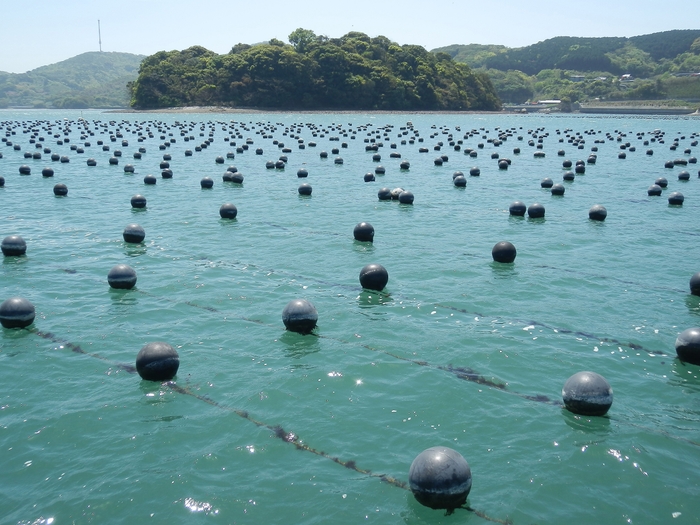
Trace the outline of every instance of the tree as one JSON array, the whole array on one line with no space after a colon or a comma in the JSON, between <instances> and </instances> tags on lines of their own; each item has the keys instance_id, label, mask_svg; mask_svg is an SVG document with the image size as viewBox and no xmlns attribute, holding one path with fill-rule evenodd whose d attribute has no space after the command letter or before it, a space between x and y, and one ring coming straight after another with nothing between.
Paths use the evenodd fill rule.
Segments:
<instances>
[{"instance_id":1,"label":"tree","mask_svg":"<svg viewBox=\"0 0 700 525\"><path fill-rule=\"evenodd\" d=\"M298 28L289 35L288 39L297 52L301 53L305 53L310 43L314 42L317 38L316 34L311 30L300 28Z\"/></svg>"}]
</instances>

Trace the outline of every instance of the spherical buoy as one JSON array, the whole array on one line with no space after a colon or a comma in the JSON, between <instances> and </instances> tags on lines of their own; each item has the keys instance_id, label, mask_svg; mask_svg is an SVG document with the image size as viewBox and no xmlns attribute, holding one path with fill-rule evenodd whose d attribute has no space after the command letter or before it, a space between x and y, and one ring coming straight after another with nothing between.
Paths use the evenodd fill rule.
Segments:
<instances>
[{"instance_id":1,"label":"spherical buoy","mask_svg":"<svg viewBox=\"0 0 700 525\"><path fill-rule=\"evenodd\" d=\"M341 157L337 157L334 159L334 163L338 165L342 165L344 161L343 160Z\"/></svg>"},{"instance_id":2,"label":"spherical buoy","mask_svg":"<svg viewBox=\"0 0 700 525\"><path fill-rule=\"evenodd\" d=\"M369 223L365 222L361 222L354 227L353 233L355 240L362 242L373 242L374 232L373 226Z\"/></svg>"},{"instance_id":3,"label":"spherical buoy","mask_svg":"<svg viewBox=\"0 0 700 525\"><path fill-rule=\"evenodd\" d=\"M361 269L359 277L362 288L378 291L382 291L386 287L389 278L387 270L381 264L368 264Z\"/></svg>"},{"instance_id":4,"label":"spherical buoy","mask_svg":"<svg viewBox=\"0 0 700 525\"><path fill-rule=\"evenodd\" d=\"M4 301L0 306L0 324L5 328L24 328L32 324L35 318L35 308L33 304L25 298L19 297L12 297Z\"/></svg>"},{"instance_id":5,"label":"spherical buoy","mask_svg":"<svg viewBox=\"0 0 700 525\"><path fill-rule=\"evenodd\" d=\"M157 180L156 177L150 174L148 175L146 175L143 180L145 184L149 185L153 185L156 184Z\"/></svg>"},{"instance_id":6,"label":"spherical buoy","mask_svg":"<svg viewBox=\"0 0 700 525\"><path fill-rule=\"evenodd\" d=\"M607 211L605 207L601 205L595 205L590 208L589 213L589 219L597 221L604 221L607 216Z\"/></svg>"},{"instance_id":7,"label":"spherical buoy","mask_svg":"<svg viewBox=\"0 0 700 525\"><path fill-rule=\"evenodd\" d=\"M235 172L232 176L230 182L232 182L238 184L242 184L244 180L244 178L243 174L239 172Z\"/></svg>"},{"instance_id":8,"label":"spherical buoy","mask_svg":"<svg viewBox=\"0 0 700 525\"><path fill-rule=\"evenodd\" d=\"M561 184L557 183L558 184L553 184L553 185L550 190L552 195L556 195L559 196L564 195L565 191L565 187Z\"/></svg>"},{"instance_id":9,"label":"spherical buoy","mask_svg":"<svg viewBox=\"0 0 700 525\"><path fill-rule=\"evenodd\" d=\"M528 216L533 219L538 218L544 218L545 214L545 209L543 205L539 203L534 203L528 207Z\"/></svg>"},{"instance_id":10,"label":"spherical buoy","mask_svg":"<svg viewBox=\"0 0 700 525\"><path fill-rule=\"evenodd\" d=\"M695 327L684 330L677 338L675 343L675 347L678 357L682 361L693 364L700 365L700 328Z\"/></svg>"},{"instance_id":11,"label":"spherical buoy","mask_svg":"<svg viewBox=\"0 0 700 525\"><path fill-rule=\"evenodd\" d=\"M466 187L467 183L466 179L463 175L459 175L453 178L453 182L454 186L459 187Z\"/></svg>"},{"instance_id":12,"label":"spherical buoy","mask_svg":"<svg viewBox=\"0 0 700 525\"><path fill-rule=\"evenodd\" d=\"M365 182L374 182L376 179L374 174L370 172L366 173L363 178Z\"/></svg>"},{"instance_id":13,"label":"spherical buoy","mask_svg":"<svg viewBox=\"0 0 700 525\"><path fill-rule=\"evenodd\" d=\"M97 163L95 159L93 158L88 158L86 162L87 166L92 167L97 166Z\"/></svg>"},{"instance_id":14,"label":"spherical buoy","mask_svg":"<svg viewBox=\"0 0 700 525\"><path fill-rule=\"evenodd\" d=\"M61 156L60 158L60 162L63 163L69 163L70 161L69 157L67 156Z\"/></svg>"},{"instance_id":15,"label":"spherical buoy","mask_svg":"<svg viewBox=\"0 0 700 525\"><path fill-rule=\"evenodd\" d=\"M412 205L414 201L414 196L412 192L408 191L402 191L399 195L398 197L399 203Z\"/></svg>"},{"instance_id":16,"label":"spherical buoy","mask_svg":"<svg viewBox=\"0 0 700 525\"><path fill-rule=\"evenodd\" d=\"M161 172L161 177L164 179L172 179L173 177L173 173L171 169L167 168L168 169L163 169Z\"/></svg>"},{"instance_id":17,"label":"spherical buoy","mask_svg":"<svg viewBox=\"0 0 700 525\"><path fill-rule=\"evenodd\" d=\"M302 168L297 171L297 177L299 178L303 178L308 177L308 170L304 168Z\"/></svg>"},{"instance_id":18,"label":"spherical buoy","mask_svg":"<svg viewBox=\"0 0 700 525\"><path fill-rule=\"evenodd\" d=\"M30 167L26 165L23 165L19 167L19 171L20 175L30 175L31 171L31 169Z\"/></svg>"},{"instance_id":19,"label":"spherical buoy","mask_svg":"<svg viewBox=\"0 0 700 525\"><path fill-rule=\"evenodd\" d=\"M386 171L385 167L378 165L375 169L375 174L379 175L383 175L387 172Z\"/></svg>"},{"instance_id":20,"label":"spherical buoy","mask_svg":"<svg viewBox=\"0 0 700 525\"><path fill-rule=\"evenodd\" d=\"M575 180L575 175L572 171L568 171L563 174L563 180L566 181L570 182Z\"/></svg>"},{"instance_id":21,"label":"spherical buoy","mask_svg":"<svg viewBox=\"0 0 700 525\"><path fill-rule=\"evenodd\" d=\"M12 235L4 238L1 244L1 250L4 256L20 256L25 254L27 249L26 243L22 237L18 235Z\"/></svg>"},{"instance_id":22,"label":"spherical buoy","mask_svg":"<svg viewBox=\"0 0 700 525\"><path fill-rule=\"evenodd\" d=\"M108 282L110 286L115 289L130 289L134 287L137 281L137 276L135 270L131 267L125 264L120 264L113 267L108 274Z\"/></svg>"},{"instance_id":23,"label":"spherical buoy","mask_svg":"<svg viewBox=\"0 0 700 525\"><path fill-rule=\"evenodd\" d=\"M201 188L205 189L209 189L213 187L213 179L209 177L203 177L200 182L200 184Z\"/></svg>"},{"instance_id":24,"label":"spherical buoy","mask_svg":"<svg viewBox=\"0 0 700 525\"><path fill-rule=\"evenodd\" d=\"M146 199L143 195L137 194L138 195L134 195L131 199L131 204L133 208L145 208L147 203Z\"/></svg>"},{"instance_id":25,"label":"spherical buoy","mask_svg":"<svg viewBox=\"0 0 700 525\"><path fill-rule=\"evenodd\" d=\"M494 246L492 250L492 257L495 262L504 263L513 263L516 257L517 252L515 246L511 243L507 241L501 241Z\"/></svg>"},{"instance_id":26,"label":"spherical buoy","mask_svg":"<svg viewBox=\"0 0 700 525\"><path fill-rule=\"evenodd\" d=\"M391 190L392 189L386 188L381 188L378 192L378 199L381 200L390 200L392 199Z\"/></svg>"},{"instance_id":27,"label":"spherical buoy","mask_svg":"<svg viewBox=\"0 0 700 525\"><path fill-rule=\"evenodd\" d=\"M469 172L470 176L480 176L480 169L477 167L472 167Z\"/></svg>"},{"instance_id":28,"label":"spherical buoy","mask_svg":"<svg viewBox=\"0 0 700 525\"><path fill-rule=\"evenodd\" d=\"M144 346L139 352L136 358L136 368L138 373L142 379L152 381L169 381L175 376L179 368L179 356L176 350L170 345L164 342L151 342Z\"/></svg>"},{"instance_id":29,"label":"spherical buoy","mask_svg":"<svg viewBox=\"0 0 700 525\"><path fill-rule=\"evenodd\" d=\"M129 243L133 243L137 244L142 242L145 237L145 231L143 227L138 224L134 223L126 226L123 232L123 238L125 242Z\"/></svg>"},{"instance_id":30,"label":"spherical buoy","mask_svg":"<svg viewBox=\"0 0 700 525\"><path fill-rule=\"evenodd\" d=\"M237 208L234 204L230 203L224 203L220 208L219 212L222 219L235 219L237 215Z\"/></svg>"},{"instance_id":31,"label":"spherical buoy","mask_svg":"<svg viewBox=\"0 0 700 525\"><path fill-rule=\"evenodd\" d=\"M690 287L690 293L693 295L700 296L700 271L692 276L689 283Z\"/></svg>"},{"instance_id":32,"label":"spherical buoy","mask_svg":"<svg viewBox=\"0 0 700 525\"><path fill-rule=\"evenodd\" d=\"M581 165L577 164L574 170L576 174L584 174L586 170L585 165Z\"/></svg>"},{"instance_id":33,"label":"spherical buoy","mask_svg":"<svg viewBox=\"0 0 700 525\"><path fill-rule=\"evenodd\" d=\"M4 177L0 176L0 187L4 187L5 183L5 181Z\"/></svg>"},{"instance_id":34,"label":"spherical buoy","mask_svg":"<svg viewBox=\"0 0 700 525\"><path fill-rule=\"evenodd\" d=\"M527 210L526 206L523 202L519 201L514 201L509 208L509 214L515 216L524 216Z\"/></svg>"},{"instance_id":35,"label":"spherical buoy","mask_svg":"<svg viewBox=\"0 0 700 525\"><path fill-rule=\"evenodd\" d=\"M680 192L672 192L668 197L668 203L671 205L682 205L684 201L684 197L682 193Z\"/></svg>"},{"instance_id":36,"label":"spherical buoy","mask_svg":"<svg viewBox=\"0 0 700 525\"><path fill-rule=\"evenodd\" d=\"M647 192L648 196L660 196L662 193L662 187L656 184L653 184L648 188Z\"/></svg>"},{"instance_id":37,"label":"spherical buoy","mask_svg":"<svg viewBox=\"0 0 700 525\"><path fill-rule=\"evenodd\" d=\"M666 188L668 185L668 181L666 178L662 177L655 179L655 184L661 187L662 188Z\"/></svg>"},{"instance_id":38,"label":"spherical buoy","mask_svg":"<svg viewBox=\"0 0 700 525\"><path fill-rule=\"evenodd\" d=\"M503 159L498 162L498 168L501 170L507 170L509 166L509 163L504 159Z\"/></svg>"},{"instance_id":39,"label":"spherical buoy","mask_svg":"<svg viewBox=\"0 0 700 525\"><path fill-rule=\"evenodd\" d=\"M552 179L547 177L547 178L542 179L541 183L540 184L542 188L552 188L553 184L554 184Z\"/></svg>"},{"instance_id":40,"label":"spherical buoy","mask_svg":"<svg viewBox=\"0 0 700 525\"><path fill-rule=\"evenodd\" d=\"M689 172L684 170L679 173L678 178L679 181L688 181L690 178L690 174Z\"/></svg>"},{"instance_id":41,"label":"spherical buoy","mask_svg":"<svg viewBox=\"0 0 700 525\"><path fill-rule=\"evenodd\" d=\"M53 191L54 195L59 196L67 196L68 192L68 188L65 184L59 183L60 184L56 184L53 188Z\"/></svg>"},{"instance_id":42,"label":"spherical buoy","mask_svg":"<svg viewBox=\"0 0 700 525\"><path fill-rule=\"evenodd\" d=\"M135 167L131 164L126 164L123 169L125 173L134 173L135 171Z\"/></svg>"},{"instance_id":43,"label":"spherical buoy","mask_svg":"<svg viewBox=\"0 0 700 525\"><path fill-rule=\"evenodd\" d=\"M582 415L595 416L601 416L606 414L611 406L613 401L613 392L609 383L600 375L594 372L582 371L571 376L565 383L562 390L562 395L565 406L571 412Z\"/></svg>"},{"instance_id":44,"label":"spherical buoy","mask_svg":"<svg viewBox=\"0 0 700 525\"><path fill-rule=\"evenodd\" d=\"M54 171L52 168L48 167L42 169L42 176L47 178L49 177L53 177L54 175Z\"/></svg>"},{"instance_id":45,"label":"spherical buoy","mask_svg":"<svg viewBox=\"0 0 700 525\"><path fill-rule=\"evenodd\" d=\"M304 334L308 334L316 327L318 319L318 314L316 308L309 301L302 299L297 299L289 302L285 307L282 313L282 320L287 330Z\"/></svg>"},{"instance_id":46,"label":"spherical buoy","mask_svg":"<svg viewBox=\"0 0 700 525\"><path fill-rule=\"evenodd\" d=\"M312 188L310 184L306 183L304 183L298 187L298 191L299 195L308 196L312 195Z\"/></svg>"},{"instance_id":47,"label":"spherical buoy","mask_svg":"<svg viewBox=\"0 0 700 525\"><path fill-rule=\"evenodd\" d=\"M423 505L433 509L444 509L451 511L465 504L472 485L472 477L469 465L462 455L448 447L437 446L428 449L420 453L412 462L409 472L409 486L416 500Z\"/></svg>"},{"instance_id":48,"label":"spherical buoy","mask_svg":"<svg viewBox=\"0 0 700 525\"><path fill-rule=\"evenodd\" d=\"M217 156L215 160L215 163L219 164L223 164L225 161L224 157L222 156Z\"/></svg>"}]
</instances>

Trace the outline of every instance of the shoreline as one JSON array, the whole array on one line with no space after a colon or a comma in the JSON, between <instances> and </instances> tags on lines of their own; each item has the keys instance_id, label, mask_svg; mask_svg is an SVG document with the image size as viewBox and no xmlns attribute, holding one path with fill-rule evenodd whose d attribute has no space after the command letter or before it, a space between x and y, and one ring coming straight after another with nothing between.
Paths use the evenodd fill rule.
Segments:
<instances>
[{"instance_id":1,"label":"shoreline","mask_svg":"<svg viewBox=\"0 0 700 525\"><path fill-rule=\"evenodd\" d=\"M236 108L221 106L187 106L181 107L142 110L129 108L105 110L105 113L125 113L142 114L159 113L182 114L210 113L215 114L247 114L254 113L265 114L269 113L286 114L292 113L299 114L399 114L495 114L512 113L504 110L491 111L483 110L465 110L461 111L449 110L409 110L405 111L401 110L342 110L320 109L315 110L305 109L282 109L272 108L268 109L252 108Z\"/></svg>"}]
</instances>

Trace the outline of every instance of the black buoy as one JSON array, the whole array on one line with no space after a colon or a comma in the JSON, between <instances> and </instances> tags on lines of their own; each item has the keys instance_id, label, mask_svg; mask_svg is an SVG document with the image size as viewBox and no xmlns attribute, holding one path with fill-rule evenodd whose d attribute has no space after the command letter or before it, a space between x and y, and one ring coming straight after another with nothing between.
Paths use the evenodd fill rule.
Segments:
<instances>
[{"instance_id":1,"label":"black buoy","mask_svg":"<svg viewBox=\"0 0 700 525\"><path fill-rule=\"evenodd\" d=\"M4 177L0 176L0 187L4 187L5 183L5 181Z\"/></svg>"},{"instance_id":2,"label":"black buoy","mask_svg":"<svg viewBox=\"0 0 700 525\"><path fill-rule=\"evenodd\" d=\"M133 208L145 208L147 203L146 199L143 195L137 194L131 198L131 204Z\"/></svg>"},{"instance_id":3,"label":"black buoy","mask_svg":"<svg viewBox=\"0 0 700 525\"><path fill-rule=\"evenodd\" d=\"M669 205L682 205L684 201L684 197L682 193L680 192L672 192L668 197L668 201Z\"/></svg>"},{"instance_id":4,"label":"black buoy","mask_svg":"<svg viewBox=\"0 0 700 525\"><path fill-rule=\"evenodd\" d=\"M126 164L123 169L125 173L134 173L135 171L135 167L131 164Z\"/></svg>"},{"instance_id":5,"label":"black buoy","mask_svg":"<svg viewBox=\"0 0 700 525\"><path fill-rule=\"evenodd\" d=\"M543 178L540 184L542 188L552 188L553 184L554 184L552 179L550 178Z\"/></svg>"},{"instance_id":6,"label":"black buoy","mask_svg":"<svg viewBox=\"0 0 700 525\"><path fill-rule=\"evenodd\" d=\"M570 171L568 171L563 174L563 180L566 181L570 182L575 180L575 176L574 172Z\"/></svg>"},{"instance_id":7,"label":"black buoy","mask_svg":"<svg viewBox=\"0 0 700 525\"><path fill-rule=\"evenodd\" d=\"M528 216L533 219L540 218L545 218L545 208L542 204L538 203L534 203L528 207Z\"/></svg>"},{"instance_id":8,"label":"black buoy","mask_svg":"<svg viewBox=\"0 0 700 525\"><path fill-rule=\"evenodd\" d=\"M30 175L31 171L31 169L30 167L26 165L23 165L19 167L19 171L20 175Z\"/></svg>"},{"instance_id":9,"label":"black buoy","mask_svg":"<svg viewBox=\"0 0 700 525\"><path fill-rule=\"evenodd\" d=\"M108 282L110 286L115 289L130 289L134 287L137 281L137 276L135 270L131 267L125 264L120 264L113 267L108 274Z\"/></svg>"},{"instance_id":10,"label":"black buoy","mask_svg":"<svg viewBox=\"0 0 700 525\"><path fill-rule=\"evenodd\" d=\"M662 193L662 187L656 184L653 184L648 188L647 192L648 196L660 196Z\"/></svg>"},{"instance_id":11,"label":"black buoy","mask_svg":"<svg viewBox=\"0 0 700 525\"><path fill-rule=\"evenodd\" d=\"M654 183L662 188L666 188L668 185L668 180L664 177L659 177L661 178L657 178Z\"/></svg>"},{"instance_id":12,"label":"black buoy","mask_svg":"<svg viewBox=\"0 0 700 525\"><path fill-rule=\"evenodd\" d=\"M693 295L700 296L700 271L692 276L689 283L690 289L690 293Z\"/></svg>"},{"instance_id":13,"label":"black buoy","mask_svg":"<svg viewBox=\"0 0 700 525\"><path fill-rule=\"evenodd\" d=\"M297 177L299 178L303 178L308 177L308 170L304 168L302 168L297 171Z\"/></svg>"},{"instance_id":14,"label":"black buoy","mask_svg":"<svg viewBox=\"0 0 700 525\"><path fill-rule=\"evenodd\" d=\"M53 177L54 175L54 171L52 168L48 167L42 169L42 176L47 178L49 177Z\"/></svg>"},{"instance_id":15,"label":"black buoy","mask_svg":"<svg viewBox=\"0 0 700 525\"><path fill-rule=\"evenodd\" d=\"M565 187L561 184L557 183L558 184L553 184L553 185L550 190L552 195L560 196L565 194Z\"/></svg>"},{"instance_id":16,"label":"black buoy","mask_svg":"<svg viewBox=\"0 0 700 525\"><path fill-rule=\"evenodd\" d=\"M477 167L472 167L469 172L470 176L480 176L480 169Z\"/></svg>"},{"instance_id":17,"label":"black buoy","mask_svg":"<svg viewBox=\"0 0 700 525\"><path fill-rule=\"evenodd\" d=\"M370 172L369 172L365 174L363 178L364 182L374 182L376 179L374 174Z\"/></svg>"},{"instance_id":18,"label":"black buoy","mask_svg":"<svg viewBox=\"0 0 700 525\"><path fill-rule=\"evenodd\" d=\"M134 223L126 226L123 232L123 238L125 242L137 244L142 242L145 238L145 231L143 227L138 224Z\"/></svg>"},{"instance_id":19,"label":"black buoy","mask_svg":"<svg viewBox=\"0 0 700 525\"><path fill-rule=\"evenodd\" d=\"M27 249L26 243L22 237L18 235L12 235L4 238L0 246L2 252L4 256L20 256L25 254Z\"/></svg>"},{"instance_id":20,"label":"black buoy","mask_svg":"<svg viewBox=\"0 0 700 525\"><path fill-rule=\"evenodd\" d=\"M681 361L697 365L700 365L700 328L695 327L684 330L677 338L675 343L675 347L678 357Z\"/></svg>"},{"instance_id":21,"label":"black buoy","mask_svg":"<svg viewBox=\"0 0 700 525\"><path fill-rule=\"evenodd\" d=\"M152 342L145 345L139 352L136 358L136 368L138 373L142 379L152 381L169 381L175 376L179 368L179 356L176 350L170 344L163 342Z\"/></svg>"},{"instance_id":22,"label":"black buoy","mask_svg":"<svg viewBox=\"0 0 700 525\"><path fill-rule=\"evenodd\" d=\"M454 186L459 187L466 187L467 183L466 179L463 175L459 175L453 178L453 182Z\"/></svg>"},{"instance_id":23,"label":"black buoy","mask_svg":"<svg viewBox=\"0 0 700 525\"><path fill-rule=\"evenodd\" d=\"M412 205L414 201L414 196L412 192L408 191L402 191L399 195L398 197L399 203Z\"/></svg>"},{"instance_id":24,"label":"black buoy","mask_svg":"<svg viewBox=\"0 0 700 525\"><path fill-rule=\"evenodd\" d=\"M86 162L87 166L92 167L96 166L97 164L96 160L93 158L88 158Z\"/></svg>"},{"instance_id":25,"label":"black buoy","mask_svg":"<svg viewBox=\"0 0 700 525\"><path fill-rule=\"evenodd\" d=\"M409 486L416 500L423 505L433 509L444 509L449 512L464 505L472 486L472 477L469 465L462 455L448 447L436 446L423 451L412 462L409 472Z\"/></svg>"},{"instance_id":26,"label":"black buoy","mask_svg":"<svg viewBox=\"0 0 700 525\"><path fill-rule=\"evenodd\" d=\"M213 179L209 177L203 177L200 182L200 185L202 189L209 189L213 187Z\"/></svg>"},{"instance_id":27,"label":"black buoy","mask_svg":"<svg viewBox=\"0 0 700 525\"><path fill-rule=\"evenodd\" d=\"M679 173L678 178L679 181L688 181L690 178L690 174L688 171L684 170Z\"/></svg>"},{"instance_id":28,"label":"black buoy","mask_svg":"<svg viewBox=\"0 0 700 525\"><path fill-rule=\"evenodd\" d=\"M361 242L373 242L374 232L373 226L369 223L365 222L361 222L356 225L353 231L354 239Z\"/></svg>"},{"instance_id":29,"label":"black buoy","mask_svg":"<svg viewBox=\"0 0 700 525\"><path fill-rule=\"evenodd\" d=\"M513 263L516 257L517 253L515 246L511 243L507 241L501 241L494 246L492 250L492 256L494 261L500 263Z\"/></svg>"},{"instance_id":30,"label":"black buoy","mask_svg":"<svg viewBox=\"0 0 700 525\"><path fill-rule=\"evenodd\" d=\"M392 200L391 189L384 187L386 188L381 188L378 192L378 199L381 200Z\"/></svg>"},{"instance_id":31,"label":"black buoy","mask_svg":"<svg viewBox=\"0 0 700 525\"><path fill-rule=\"evenodd\" d=\"M389 278L387 270L382 265L373 263L365 266L360 270L359 278L362 288L378 291L382 291L386 287Z\"/></svg>"},{"instance_id":32,"label":"black buoy","mask_svg":"<svg viewBox=\"0 0 700 525\"><path fill-rule=\"evenodd\" d=\"M590 208L589 213L589 219L597 221L604 221L607 216L607 211L605 207L601 205L596 204Z\"/></svg>"},{"instance_id":33,"label":"black buoy","mask_svg":"<svg viewBox=\"0 0 700 525\"><path fill-rule=\"evenodd\" d=\"M59 183L60 184L56 184L53 188L53 192L55 196L67 196L68 192L68 188L65 184Z\"/></svg>"},{"instance_id":34,"label":"black buoy","mask_svg":"<svg viewBox=\"0 0 700 525\"><path fill-rule=\"evenodd\" d=\"M304 299L297 299L289 302L285 307L282 313L282 319L286 329L290 331L297 332L303 334L309 334L316 327L318 319L318 314L316 308L308 301Z\"/></svg>"},{"instance_id":35,"label":"black buoy","mask_svg":"<svg viewBox=\"0 0 700 525\"><path fill-rule=\"evenodd\" d=\"M312 188L310 184L306 183L304 183L298 187L298 191L299 195L306 196L310 196L312 193Z\"/></svg>"},{"instance_id":36,"label":"black buoy","mask_svg":"<svg viewBox=\"0 0 700 525\"><path fill-rule=\"evenodd\" d=\"M149 174L145 176L143 180L145 184L149 185L153 185L156 184L157 180L156 177L150 174Z\"/></svg>"},{"instance_id":37,"label":"black buoy","mask_svg":"<svg viewBox=\"0 0 700 525\"><path fill-rule=\"evenodd\" d=\"M613 401L613 392L611 387L605 378L594 372L582 371L571 376L565 383L562 390L562 395L565 406L571 412L582 415L593 416L602 416L606 414L611 406Z\"/></svg>"},{"instance_id":38,"label":"black buoy","mask_svg":"<svg viewBox=\"0 0 700 525\"><path fill-rule=\"evenodd\" d=\"M0 324L5 328L24 328L32 324L35 318L35 306L28 300L21 297L13 297L5 300L0 306Z\"/></svg>"},{"instance_id":39,"label":"black buoy","mask_svg":"<svg viewBox=\"0 0 700 525\"><path fill-rule=\"evenodd\" d=\"M523 202L519 201L514 201L509 208L509 214L513 216L524 216L527 210L526 206Z\"/></svg>"},{"instance_id":40,"label":"black buoy","mask_svg":"<svg viewBox=\"0 0 700 525\"><path fill-rule=\"evenodd\" d=\"M164 179L172 179L173 177L173 172L171 169L167 168L168 169L163 169L161 172L161 177Z\"/></svg>"},{"instance_id":41,"label":"black buoy","mask_svg":"<svg viewBox=\"0 0 700 525\"><path fill-rule=\"evenodd\" d=\"M220 208L219 212L222 219L235 219L237 215L237 207L232 203L224 203Z\"/></svg>"}]
</instances>

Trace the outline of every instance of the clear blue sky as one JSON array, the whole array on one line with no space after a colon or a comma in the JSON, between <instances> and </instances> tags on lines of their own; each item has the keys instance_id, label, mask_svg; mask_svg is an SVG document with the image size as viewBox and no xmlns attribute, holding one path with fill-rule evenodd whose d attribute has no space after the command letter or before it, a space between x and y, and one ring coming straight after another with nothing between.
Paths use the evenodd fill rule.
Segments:
<instances>
[{"instance_id":1,"label":"clear blue sky","mask_svg":"<svg viewBox=\"0 0 700 525\"><path fill-rule=\"evenodd\" d=\"M302 27L330 37L338 37L350 31L360 31L372 36L383 35L400 44L418 44L430 49L456 43L501 44L511 47L520 47L557 36L632 36L674 29L700 29L700 0L683 0L672 2L657 0L502 0L498 1L402 0L354 0L346 2L311 0L255 0L244 2L237 0L25 0L0 0L0 71L19 73L66 59L84 52L99 50L97 19L101 21L102 51L120 51L147 55L162 50L184 49L193 45L201 45L218 53L226 53L237 43L255 43L275 38L285 41L294 28Z\"/></svg>"}]
</instances>

